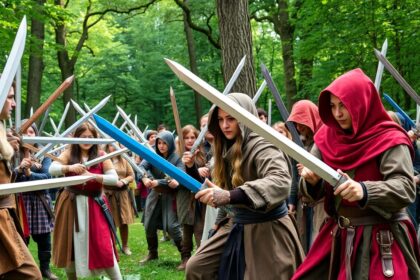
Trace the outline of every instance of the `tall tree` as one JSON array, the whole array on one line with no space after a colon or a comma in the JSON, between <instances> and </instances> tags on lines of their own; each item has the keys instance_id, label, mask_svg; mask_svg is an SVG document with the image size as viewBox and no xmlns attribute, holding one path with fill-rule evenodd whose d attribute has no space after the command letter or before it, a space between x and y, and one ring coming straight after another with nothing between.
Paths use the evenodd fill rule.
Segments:
<instances>
[{"instance_id":1,"label":"tall tree","mask_svg":"<svg viewBox=\"0 0 420 280\"><path fill-rule=\"evenodd\" d=\"M189 56L189 60L190 66L191 71L197 75L199 75L197 64L196 53L196 51L194 39L191 27L189 25L188 21L188 17L185 11L183 11L183 15L184 31L186 36L187 46ZM198 128L200 125L200 120L202 113L201 99L200 95L196 92L194 90L194 104L196 116L196 124ZM189 0L184 0L184 5L188 5Z\"/></svg>"},{"instance_id":2,"label":"tall tree","mask_svg":"<svg viewBox=\"0 0 420 280\"><path fill-rule=\"evenodd\" d=\"M247 57L247 61L240 75L234 85L231 91L242 92L252 96L256 93L256 80L254 66L250 20L248 9L248 0L217 0L217 13L219 20L220 41L221 45L223 66L223 74L225 82L229 81L239 62L245 54Z\"/></svg>"},{"instance_id":3,"label":"tall tree","mask_svg":"<svg viewBox=\"0 0 420 280\"><path fill-rule=\"evenodd\" d=\"M94 11L94 5L92 0L88 0L85 13L82 22L82 29L80 32L80 36L74 49L72 54L70 56L67 44L67 37L68 33L64 16L59 16L56 23L55 29L56 39L56 43L58 46L57 55L62 78L63 82L68 77L74 74L75 66L77 62L80 52L84 46L88 36L89 30L104 18L108 13L127 14L135 12L138 14L142 14L153 4L160 0L149 0L142 4L136 4L136 6L124 9L118 8L124 4L115 2L109 6L102 6L96 11ZM68 113L66 120L66 127L75 122L75 111L72 107ZM70 86L64 93L64 104L70 101L73 95L73 86ZM64 10L68 7L69 1L64 2L64 0L54 0L55 5L59 6Z\"/></svg>"},{"instance_id":4,"label":"tall tree","mask_svg":"<svg viewBox=\"0 0 420 280\"><path fill-rule=\"evenodd\" d=\"M288 1L284 0L269 1L273 3L255 0L254 3L256 8L252 14L252 18L258 21L268 21L272 23L275 31L280 37L282 49L282 55L284 74L284 84L286 96L286 106L290 109L293 104L293 100L297 93L297 88L295 76L294 44L295 37L294 36L293 16L289 16L291 8L288 5Z\"/></svg>"},{"instance_id":5,"label":"tall tree","mask_svg":"<svg viewBox=\"0 0 420 280\"><path fill-rule=\"evenodd\" d=\"M45 25L43 17L44 13L44 8L45 0L36 0L33 6L33 11L31 21L31 41L30 48L29 67L27 89L27 94L25 114L29 115L31 107L38 108L40 104L42 86L41 86L44 67L43 62L43 55L45 32Z\"/></svg>"}]
</instances>

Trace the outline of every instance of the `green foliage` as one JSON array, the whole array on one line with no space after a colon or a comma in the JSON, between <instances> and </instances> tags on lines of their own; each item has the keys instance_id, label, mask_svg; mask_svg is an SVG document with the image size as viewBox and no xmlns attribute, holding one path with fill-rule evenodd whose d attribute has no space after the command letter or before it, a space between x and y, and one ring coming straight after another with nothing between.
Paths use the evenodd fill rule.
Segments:
<instances>
[{"instance_id":1,"label":"green foliage","mask_svg":"<svg viewBox=\"0 0 420 280\"><path fill-rule=\"evenodd\" d=\"M165 57L175 60L188 67L189 63L181 8L172 0L158 0L145 11L134 11L128 14L109 12L102 18L98 15L91 17L87 23L91 24L100 19L96 25L89 29L88 36L79 54L74 52L81 35L83 21L90 3L90 13L110 9L121 10L148 2L147 0L81 1L69 1L66 8L59 7L51 0L47 0L43 10L35 9L35 1L23 0L8 0L0 2L0 64L4 65L5 56L10 50L20 20L26 13L29 26L31 17L45 21L46 27L44 47L43 102L61 82L61 73L58 66L54 27L58 23L65 23L67 28L66 47L70 56L77 55L75 73L77 78L74 89L76 100L93 105L109 94L113 94L112 101L99 113L110 120L116 113L115 105L120 105L129 114L138 114L140 127L155 127L160 123L165 123L173 130L174 124L169 95L169 86L174 87L182 124L195 123L194 97L193 91L176 77L163 61ZM295 0L287 1L289 17L293 27L295 68L298 91L295 100L306 98L316 101L320 91L339 75L353 68L360 67L374 80L378 61L373 53L373 48L380 48L386 37L389 43L387 57L411 85L415 89L420 88L420 82L415 75L420 72L418 27L420 22L420 11L415 0L393 1L340 1ZM255 63L258 85L262 82L259 63L264 63L269 69L281 93L284 93L284 75L281 40L275 31L272 21L251 21ZM195 43L199 76L221 91L224 87L221 69L220 50L215 49L203 33L193 32ZM211 28L213 37L218 38L218 25L215 10L215 1L194 0L189 2L193 23L204 28ZM404 108L411 112L415 110L413 102L385 70L380 91L387 92ZM250 14L262 17L277 17L277 0L252 0L250 4ZM23 62L23 100L25 101L29 51L27 46ZM61 117L64 105L56 101L51 116L57 120ZM270 93L266 89L257 106L267 109ZM203 113L210 107L209 101L203 100ZM275 108L273 120L278 118Z\"/></svg>"}]
</instances>

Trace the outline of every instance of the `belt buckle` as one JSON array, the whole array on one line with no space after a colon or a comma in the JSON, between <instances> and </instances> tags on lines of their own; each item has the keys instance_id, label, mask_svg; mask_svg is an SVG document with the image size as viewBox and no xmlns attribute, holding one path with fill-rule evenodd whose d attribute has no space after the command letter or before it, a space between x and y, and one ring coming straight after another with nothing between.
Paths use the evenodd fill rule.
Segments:
<instances>
[{"instance_id":1,"label":"belt buckle","mask_svg":"<svg viewBox=\"0 0 420 280\"><path fill-rule=\"evenodd\" d=\"M349 218L343 216L339 216L337 220L338 225L340 229L351 228L353 228L353 226L351 226L351 222Z\"/></svg>"}]
</instances>

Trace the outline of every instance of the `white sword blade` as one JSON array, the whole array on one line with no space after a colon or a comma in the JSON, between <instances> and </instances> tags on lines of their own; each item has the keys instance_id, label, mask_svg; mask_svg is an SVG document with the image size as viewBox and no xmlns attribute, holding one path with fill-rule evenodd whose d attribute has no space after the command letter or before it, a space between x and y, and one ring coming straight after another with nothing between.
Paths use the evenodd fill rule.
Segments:
<instances>
[{"instance_id":1,"label":"white sword blade","mask_svg":"<svg viewBox=\"0 0 420 280\"><path fill-rule=\"evenodd\" d=\"M87 162L83 163L84 166L89 167L93 166L108 159L109 159L127 152L128 150L128 148L122 148L124 149L113 151L115 152L110 153Z\"/></svg>"},{"instance_id":2,"label":"white sword blade","mask_svg":"<svg viewBox=\"0 0 420 280\"><path fill-rule=\"evenodd\" d=\"M16 183L0 184L0 195L3 195L23 192L44 190L54 188L58 188L67 186L83 184L83 183L94 178L94 176L74 176L70 177L66 177L50 179L30 181Z\"/></svg>"},{"instance_id":3,"label":"white sword blade","mask_svg":"<svg viewBox=\"0 0 420 280\"><path fill-rule=\"evenodd\" d=\"M143 174L143 170L140 169L138 165L134 162L134 160L130 158L127 154L122 154L122 156L132 167L138 174ZM93 126L103 138L111 139L108 135L101 130L92 119L89 119L88 122L93 125ZM82 115L86 114L85 112L75 101L71 100L73 106L78 113ZM117 150L121 150L121 148L115 143L111 143L112 146Z\"/></svg>"},{"instance_id":4,"label":"white sword blade","mask_svg":"<svg viewBox=\"0 0 420 280\"><path fill-rule=\"evenodd\" d=\"M24 16L21 22L14 41L10 54L8 57L6 64L2 72L3 73L0 79L0 108L3 108L6 99L14 78L21 61L22 56L24 51L27 29L26 16Z\"/></svg>"},{"instance_id":5,"label":"white sword blade","mask_svg":"<svg viewBox=\"0 0 420 280\"><path fill-rule=\"evenodd\" d=\"M38 143L41 144L109 144L114 142L116 141L112 139L96 138L80 138L58 137L57 136L51 137L32 137L24 136L22 137L22 141L23 143L34 144Z\"/></svg>"},{"instance_id":6,"label":"white sword blade","mask_svg":"<svg viewBox=\"0 0 420 280\"><path fill-rule=\"evenodd\" d=\"M72 125L64 132L59 136L64 137L66 136L78 127L84 122L88 120L91 116L102 108L107 103L111 96L109 96L105 98L99 103L90 111L85 114L77 121ZM48 144L33 157L38 158L51 149L53 145L52 144Z\"/></svg>"},{"instance_id":7,"label":"white sword blade","mask_svg":"<svg viewBox=\"0 0 420 280\"><path fill-rule=\"evenodd\" d=\"M254 96L253 99L254 104L256 104L261 95L265 88L267 84L266 80L264 79L263 83L261 85Z\"/></svg>"},{"instance_id":8,"label":"white sword blade","mask_svg":"<svg viewBox=\"0 0 420 280\"><path fill-rule=\"evenodd\" d=\"M375 81L374 85L378 92L379 93L380 86L383 73L384 67L383 63L380 61L378 61L377 73L376 74ZM388 46L388 42L386 38L382 46L381 53L385 58L386 56Z\"/></svg>"},{"instance_id":9,"label":"white sword blade","mask_svg":"<svg viewBox=\"0 0 420 280\"><path fill-rule=\"evenodd\" d=\"M285 153L304 165L333 186L338 186L338 184L344 182L345 180L339 173L283 135L278 132L263 122L258 118L227 97L222 94L183 66L176 62L166 59L165 60L169 66L180 79L186 83L196 91L205 97L245 125L257 133L276 146Z\"/></svg>"}]
</instances>

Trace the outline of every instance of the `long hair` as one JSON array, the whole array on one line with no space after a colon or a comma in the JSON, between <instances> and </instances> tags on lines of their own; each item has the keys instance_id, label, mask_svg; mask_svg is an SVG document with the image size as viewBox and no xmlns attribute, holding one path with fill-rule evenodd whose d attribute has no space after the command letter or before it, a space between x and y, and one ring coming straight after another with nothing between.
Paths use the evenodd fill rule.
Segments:
<instances>
[{"instance_id":1,"label":"long hair","mask_svg":"<svg viewBox=\"0 0 420 280\"><path fill-rule=\"evenodd\" d=\"M201 167L205 165L206 161L204 153L202 151L202 144L200 144L199 147L199 151L197 155L195 157L195 162L197 163L198 167ZM192 125L187 125L182 128L182 137L184 138L191 132L193 132L196 138L198 137L199 133L199 131ZM177 151L180 157L184 156L181 153L180 141L177 141L176 146L177 144Z\"/></svg>"},{"instance_id":2,"label":"long hair","mask_svg":"<svg viewBox=\"0 0 420 280\"><path fill-rule=\"evenodd\" d=\"M97 132L92 125L86 122L86 123L81 124L75 131L72 137L79 138L81 134L88 130L92 133L94 138L98 138L98 136ZM79 145L80 144L72 144L70 150L70 160L69 164L73 164L80 163L81 161L81 149ZM99 150L98 145L92 145L88 152L88 160L90 160L94 159L98 157Z\"/></svg>"},{"instance_id":3,"label":"long hair","mask_svg":"<svg viewBox=\"0 0 420 280\"><path fill-rule=\"evenodd\" d=\"M212 177L215 183L219 186L224 189L232 189L237 187L243 184L244 180L242 174L241 166L242 162L242 147L243 139L242 134L240 128L238 134L235 139L231 147L232 151L232 160L227 163L223 158L224 147L228 144L228 139L224 135L219 126L214 134L214 143L213 147L214 151L213 155L214 157L214 167L212 173ZM217 114L217 108L212 114ZM226 172L227 170L231 170L229 175ZM228 163L231 166L227 166Z\"/></svg>"},{"instance_id":4,"label":"long hair","mask_svg":"<svg viewBox=\"0 0 420 280\"><path fill-rule=\"evenodd\" d=\"M105 152L107 153L111 153L110 148L112 145L113 144L106 144L105 148ZM120 155L114 156L114 158L118 159L120 162L122 159L121 153ZM121 148L121 147L118 143L117 145ZM115 152L117 149L114 149Z\"/></svg>"},{"instance_id":5,"label":"long hair","mask_svg":"<svg viewBox=\"0 0 420 280\"><path fill-rule=\"evenodd\" d=\"M273 125L273 128L277 131L281 133L280 130L281 128L285 133L286 135L285 136L291 140L292 140L292 136L285 123L281 121L277 122Z\"/></svg>"}]
</instances>

